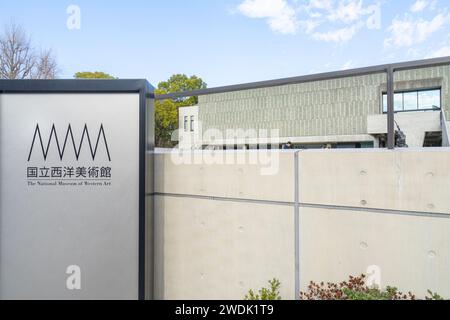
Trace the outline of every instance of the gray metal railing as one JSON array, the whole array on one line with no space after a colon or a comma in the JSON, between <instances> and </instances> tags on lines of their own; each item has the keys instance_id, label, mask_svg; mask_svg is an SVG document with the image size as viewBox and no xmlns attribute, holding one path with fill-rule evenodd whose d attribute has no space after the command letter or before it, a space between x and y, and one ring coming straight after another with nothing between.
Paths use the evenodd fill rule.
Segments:
<instances>
[{"instance_id":1,"label":"gray metal railing","mask_svg":"<svg viewBox=\"0 0 450 320\"><path fill-rule=\"evenodd\" d=\"M395 122L394 99L394 81L395 72L416 69L446 65L450 65L450 57L438 58L398 63L381 65L356 69L331 72L295 77L273 80L250 83L197 90L172 93L151 95L156 100L175 99L179 98L204 95L247 90L310 82L365 75L380 73L385 73L387 77L387 101L388 109L387 113L388 133L388 149L395 149Z\"/></svg>"}]
</instances>

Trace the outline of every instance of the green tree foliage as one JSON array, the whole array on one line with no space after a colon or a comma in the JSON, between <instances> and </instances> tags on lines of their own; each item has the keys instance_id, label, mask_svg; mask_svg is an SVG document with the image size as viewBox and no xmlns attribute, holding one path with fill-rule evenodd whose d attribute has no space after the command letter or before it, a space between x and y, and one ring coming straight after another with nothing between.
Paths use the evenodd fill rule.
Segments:
<instances>
[{"instance_id":1,"label":"green tree foliage","mask_svg":"<svg viewBox=\"0 0 450 320\"><path fill-rule=\"evenodd\" d=\"M245 300L252 301L268 301L281 300L281 298L279 290L281 286L280 280L274 279L270 281L269 282L270 287L268 288L263 288L259 290L259 294L255 294L254 290L249 290L249 294L245 296Z\"/></svg>"},{"instance_id":2,"label":"green tree foliage","mask_svg":"<svg viewBox=\"0 0 450 320\"><path fill-rule=\"evenodd\" d=\"M79 79L115 79L115 77L114 77L109 74L103 72L99 72L97 71L95 72L77 72L74 76L74 78Z\"/></svg>"},{"instance_id":3,"label":"green tree foliage","mask_svg":"<svg viewBox=\"0 0 450 320\"><path fill-rule=\"evenodd\" d=\"M186 98L180 98L172 100L168 100L156 101L155 106L155 119L156 123L155 127L156 141L156 147L165 147L169 148L174 146L175 144L172 140L172 134L178 127L178 108L183 107L196 105L198 102L198 97L188 97ZM183 74L177 74L172 76L166 81L160 82L155 92L157 94L165 94L169 93L189 91L206 88L207 84L200 78L196 76L189 77Z\"/></svg>"}]
</instances>

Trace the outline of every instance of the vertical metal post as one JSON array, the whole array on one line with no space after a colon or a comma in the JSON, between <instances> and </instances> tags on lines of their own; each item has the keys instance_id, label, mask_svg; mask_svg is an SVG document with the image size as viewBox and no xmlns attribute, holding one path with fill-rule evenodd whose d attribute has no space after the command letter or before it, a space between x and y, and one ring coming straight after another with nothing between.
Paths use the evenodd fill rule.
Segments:
<instances>
[{"instance_id":1,"label":"vertical metal post","mask_svg":"<svg viewBox=\"0 0 450 320\"><path fill-rule=\"evenodd\" d=\"M441 112L441 118L442 136L442 147L450 147L450 139L449 132L447 127L447 123L444 109L442 109ZM443 105L441 102L441 106Z\"/></svg>"},{"instance_id":2,"label":"vertical metal post","mask_svg":"<svg viewBox=\"0 0 450 320\"><path fill-rule=\"evenodd\" d=\"M295 296L296 300L300 300L300 197L299 174L299 150L294 155L294 162L295 160L294 169L295 178L294 176L295 188L294 187L295 193L294 200L295 198L294 209L294 218L295 246L294 244L295 250Z\"/></svg>"},{"instance_id":3,"label":"vertical metal post","mask_svg":"<svg viewBox=\"0 0 450 320\"><path fill-rule=\"evenodd\" d=\"M392 150L395 149L395 123L394 100L394 70L392 66L387 67L387 120L388 142L388 149Z\"/></svg>"}]
</instances>

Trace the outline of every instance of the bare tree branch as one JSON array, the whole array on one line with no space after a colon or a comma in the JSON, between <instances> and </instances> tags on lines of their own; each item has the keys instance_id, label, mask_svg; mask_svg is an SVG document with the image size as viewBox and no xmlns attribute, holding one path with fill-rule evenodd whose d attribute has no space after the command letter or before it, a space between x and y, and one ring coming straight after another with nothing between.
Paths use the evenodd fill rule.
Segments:
<instances>
[{"instance_id":1,"label":"bare tree branch","mask_svg":"<svg viewBox=\"0 0 450 320\"><path fill-rule=\"evenodd\" d=\"M52 79L56 77L58 72L56 61L51 50L47 50L38 55L32 46L31 41L22 27L12 23L10 26L5 27L3 35L0 36L0 79Z\"/></svg>"},{"instance_id":2,"label":"bare tree branch","mask_svg":"<svg viewBox=\"0 0 450 320\"><path fill-rule=\"evenodd\" d=\"M54 79L57 77L58 71L56 60L51 50L44 50L37 59L36 65L32 75L32 79Z\"/></svg>"}]
</instances>

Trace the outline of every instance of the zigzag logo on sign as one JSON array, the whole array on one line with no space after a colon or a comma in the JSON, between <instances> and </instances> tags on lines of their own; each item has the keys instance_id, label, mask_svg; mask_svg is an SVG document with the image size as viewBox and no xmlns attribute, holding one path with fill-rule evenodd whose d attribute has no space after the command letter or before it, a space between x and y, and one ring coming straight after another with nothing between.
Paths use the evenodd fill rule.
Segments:
<instances>
[{"instance_id":1,"label":"zigzag logo on sign","mask_svg":"<svg viewBox=\"0 0 450 320\"><path fill-rule=\"evenodd\" d=\"M69 124L62 147L58 138L56 126L53 124L48 142L45 148L44 145L39 124L37 124L34 134L33 139L28 158L28 162L30 162L33 152L37 136L39 140L44 160L47 161L49 153L50 147L53 141L56 145L59 155L60 160L63 161L66 150L67 144L70 137L72 143L71 145L73 148L77 162L79 160L84 142L87 140L92 158L93 161L95 161L101 137L105 145L108 158L111 163L111 158L109 149L103 124L101 124L94 149L87 124L85 124L81 139L78 148L75 141L71 125Z\"/></svg>"}]
</instances>

